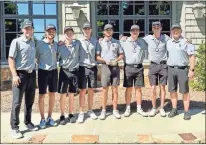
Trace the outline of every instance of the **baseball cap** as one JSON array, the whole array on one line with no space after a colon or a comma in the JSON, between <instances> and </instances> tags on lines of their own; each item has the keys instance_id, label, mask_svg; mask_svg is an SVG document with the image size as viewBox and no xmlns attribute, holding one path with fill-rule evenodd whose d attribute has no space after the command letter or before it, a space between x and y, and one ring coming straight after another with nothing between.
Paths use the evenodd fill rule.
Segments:
<instances>
[{"instance_id":1,"label":"baseball cap","mask_svg":"<svg viewBox=\"0 0 206 145\"><path fill-rule=\"evenodd\" d=\"M73 28L69 26L65 26L64 30L64 34L67 30L72 30L74 32Z\"/></svg>"},{"instance_id":2,"label":"baseball cap","mask_svg":"<svg viewBox=\"0 0 206 145\"><path fill-rule=\"evenodd\" d=\"M171 30L175 28L181 29L181 25L179 24L173 24L171 28Z\"/></svg>"},{"instance_id":3,"label":"baseball cap","mask_svg":"<svg viewBox=\"0 0 206 145\"><path fill-rule=\"evenodd\" d=\"M46 31L50 29L55 29L56 32L56 27L52 24L50 24L46 26Z\"/></svg>"},{"instance_id":4,"label":"baseball cap","mask_svg":"<svg viewBox=\"0 0 206 145\"><path fill-rule=\"evenodd\" d=\"M29 20L27 20L23 22L22 27L23 28L29 27L33 27L34 29L33 23Z\"/></svg>"},{"instance_id":5,"label":"baseball cap","mask_svg":"<svg viewBox=\"0 0 206 145\"><path fill-rule=\"evenodd\" d=\"M111 24L107 24L104 26L104 30L109 29L113 29L113 26Z\"/></svg>"},{"instance_id":6,"label":"baseball cap","mask_svg":"<svg viewBox=\"0 0 206 145\"><path fill-rule=\"evenodd\" d=\"M133 25L132 25L130 30L137 29L139 30L139 26L135 24Z\"/></svg>"},{"instance_id":7,"label":"baseball cap","mask_svg":"<svg viewBox=\"0 0 206 145\"><path fill-rule=\"evenodd\" d=\"M152 26L161 26L161 22L157 21L153 22L152 21Z\"/></svg>"},{"instance_id":8,"label":"baseball cap","mask_svg":"<svg viewBox=\"0 0 206 145\"><path fill-rule=\"evenodd\" d=\"M86 28L91 28L91 24L89 22L85 22L83 25L83 29Z\"/></svg>"}]
</instances>

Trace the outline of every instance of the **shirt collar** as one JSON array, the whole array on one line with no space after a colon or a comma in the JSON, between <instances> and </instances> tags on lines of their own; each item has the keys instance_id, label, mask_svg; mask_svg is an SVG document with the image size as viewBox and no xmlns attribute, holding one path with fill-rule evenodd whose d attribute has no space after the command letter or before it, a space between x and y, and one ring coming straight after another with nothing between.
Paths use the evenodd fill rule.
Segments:
<instances>
[{"instance_id":1,"label":"shirt collar","mask_svg":"<svg viewBox=\"0 0 206 145\"><path fill-rule=\"evenodd\" d=\"M183 39L182 35L178 40L176 40L173 38L172 37L172 42L179 42Z\"/></svg>"},{"instance_id":2,"label":"shirt collar","mask_svg":"<svg viewBox=\"0 0 206 145\"><path fill-rule=\"evenodd\" d=\"M21 37L20 37L22 41L27 42L33 40L31 39L27 39L25 35L21 35Z\"/></svg>"},{"instance_id":3,"label":"shirt collar","mask_svg":"<svg viewBox=\"0 0 206 145\"><path fill-rule=\"evenodd\" d=\"M105 42L111 41L112 43L114 40L112 37L110 40L106 40L104 37L102 41Z\"/></svg>"},{"instance_id":4,"label":"shirt collar","mask_svg":"<svg viewBox=\"0 0 206 145\"><path fill-rule=\"evenodd\" d=\"M87 41L89 40L85 37L83 37L83 40ZM90 37L89 41L93 40L92 39L92 37Z\"/></svg>"}]
</instances>

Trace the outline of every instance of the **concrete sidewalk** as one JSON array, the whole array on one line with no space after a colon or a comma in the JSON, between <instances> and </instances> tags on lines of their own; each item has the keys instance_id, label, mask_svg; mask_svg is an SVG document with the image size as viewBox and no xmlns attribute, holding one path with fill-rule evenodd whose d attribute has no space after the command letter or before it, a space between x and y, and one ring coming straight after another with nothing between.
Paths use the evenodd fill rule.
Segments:
<instances>
[{"instance_id":1,"label":"concrete sidewalk","mask_svg":"<svg viewBox=\"0 0 206 145\"><path fill-rule=\"evenodd\" d=\"M28 132L25 128L23 122L23 113L21 113L20 118L20 130L23 131L24 138L20 139L13 139L10 134L10 113L1 113L1 143L205 143L205 115L199 113L203 110L192 110L191 112L193 115L191 120L187 121L183 120L183 111L180 111L180 114L176 117L171 119L167 117L163 118L158 115L152 118L148 117L145 118L138 115L134 112L130 117L126 118L122 115L122 119L118 120L113 117L113 115L109 114L105 121L97 120L86 119L83 124L74 123L76 124L67 124L64 126L51 127L46 129L35 132ZM40 115L36 112L33 116L33 123L39 124L40 119ZM54 112L53 118L58 120L60 114ZM98 111L96 115L99 115ZM122 114L124 112L119 112Z\"/></svg>"}]
</instances>

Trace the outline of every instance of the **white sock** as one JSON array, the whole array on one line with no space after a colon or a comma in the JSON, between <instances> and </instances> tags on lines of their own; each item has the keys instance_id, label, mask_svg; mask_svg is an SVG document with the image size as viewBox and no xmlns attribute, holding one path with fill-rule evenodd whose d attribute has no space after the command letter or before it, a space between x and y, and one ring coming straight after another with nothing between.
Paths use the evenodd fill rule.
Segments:
<instances>
[{"instance_id":1,"label":"white sock","mask_svg":"<svg viewBox=\"0 0 206 145\"><path fill-rule=\"evenodd\" d=\"M84 112L80 112L80 114L84 114Z\"/></svg>"},{"instance_id":2,"label":"white sock","mask_svg":"<svg viewBox=\"0 0 206 145\"><path fill-rule=\"evenodd\" d=\"M102 109L103 112L106 112L106 109Z\"/></svg>"},{"instance_id":3,"label":"white sock","mask_svg":"<svg viewBox=\"0 0 206 145\"><path fill-rule=\"evenodd\" d=\"M137 105L137 110L140 110L141 109L141 105Z\"/></svg>"},{"instance_id":4,"label":"white sock","mask_svg":"<svg viewBox=\"0 0 206 145\"><path fill-rule=\"evenodd\" d=\"M126 109L130 109L130 105L126 105Z\"/></svg>"},{"instance_id":5,"label":"white sock","mask_svg":"<svg viewBox=\"0 0 206 145\"><path fill-rule=\"evenodd\" d=\"M118 111L115 109L114 108L113 113Z\"/></svg>"}]
</instances>

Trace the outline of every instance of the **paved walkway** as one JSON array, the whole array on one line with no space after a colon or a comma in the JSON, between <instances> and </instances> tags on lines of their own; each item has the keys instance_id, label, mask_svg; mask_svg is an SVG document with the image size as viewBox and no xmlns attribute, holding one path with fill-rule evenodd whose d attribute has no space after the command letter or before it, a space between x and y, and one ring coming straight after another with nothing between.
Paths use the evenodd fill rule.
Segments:
<instances>
[{"instance_id":1,"label":"paved walkway","mask_svg":"<svg viewBox=\"0 0 206 145\"><path fill-rule=\"evenodd\" d=\"M187 121L183 120L183 114L182 110L177 117L171 119L169 118L163 118L158 115L152 118L145 118L133 113L130 117L126 118L122 115L122 119L118 120L114 118L110 113L104 121L100 120L96 120L86 119L83 124L74 123L76 124L68 124L64 126L51 127L46 129L35 132L28 132L25 128L23 122L23 113L21 113L20 118L21 119L20 130L23 131L24 137L23 139L13 139L10 134L10 127L9 123L10 115L9 113L1 113L1 143L189 143L205 143L205 118L206 116L200 113L203 110L192 110L191 112L193 115L191 120ZM38 124L41 116L37 113L33 113L33 123ZM59 120L59 114L54 112L53 118Z\"/></svg>"}]
</instances>

